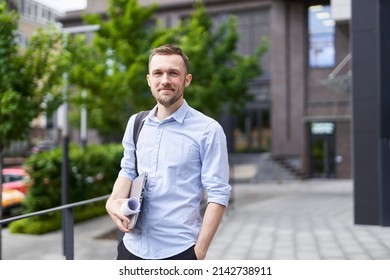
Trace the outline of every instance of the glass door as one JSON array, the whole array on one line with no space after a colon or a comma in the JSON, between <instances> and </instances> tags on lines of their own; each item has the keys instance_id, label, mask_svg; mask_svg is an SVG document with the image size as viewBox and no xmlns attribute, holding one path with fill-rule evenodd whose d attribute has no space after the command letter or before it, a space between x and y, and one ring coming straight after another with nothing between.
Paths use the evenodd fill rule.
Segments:
<instances>
[{"instance_id":1,"label":"glass door","mask_svg":"<svg viewBox=\"0 0 390 280\"><path fill-rule=\"evenodd\" d=\"M310 129L311 129L310 138L310 177L315 177L328 178L335 177L335 146L334 127L334 123L312 123Z\"/></svg>"}]
</instances>

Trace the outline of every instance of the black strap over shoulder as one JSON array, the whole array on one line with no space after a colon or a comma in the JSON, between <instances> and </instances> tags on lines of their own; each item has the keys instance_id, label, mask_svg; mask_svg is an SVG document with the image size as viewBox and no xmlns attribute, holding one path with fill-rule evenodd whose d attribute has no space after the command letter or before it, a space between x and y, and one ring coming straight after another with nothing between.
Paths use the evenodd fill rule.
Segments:
<instances>
[{"instance_id":1,"label":"black strap over shoulder","mask_svg":"<svg viewBox=\"0 0 390 280\"><path fill-rule=\"evenodd\" d=\"M135 153L134 151L135 159L135 170L137 174L138 175L136 149L137 151L137 143L139 135L144 123L144 118L149 114L150 110L146 110L148 111L140 111L136 116L133 129L133 139L135 147Z\"/></svg>"}]
</instances>

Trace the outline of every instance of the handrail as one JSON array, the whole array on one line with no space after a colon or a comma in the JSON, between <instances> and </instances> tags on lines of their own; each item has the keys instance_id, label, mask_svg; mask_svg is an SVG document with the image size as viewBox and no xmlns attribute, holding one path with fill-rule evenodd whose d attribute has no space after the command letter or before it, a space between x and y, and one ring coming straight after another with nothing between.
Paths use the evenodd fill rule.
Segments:
<instances>
[{"instance_id":1,"label":"handrail","mask_svg":"<svg viewBox=\"0 0 390 280\"><path fill-rule=\"evenodd\" d=\"M328 76L329 79L333 79L341 70L351 59L352 58L352 54L350 53L349 52L346 56L335 68Z\"/></svg>"},{"instance_id":2,"label":"handrail","mask_svg":"<svg viewBox=\"0 0 390 280\"><path fill-rule=\"evenodd\" d=\"M77 206L89 204L95 202L106 200L110 195L110 194L98 197L82 201L67 204L43 210L25 214L20 215L0 220L0 230L2 230L2 225L10 222L27 218L40 215L47 214L51 212L62 210L65 217L66 215L68 219L63 219L62 229L64 242L63 243L64 250L64 254L67 260L74 260L74 251L73 246L74 248L73 230L74 222L72 209ZM0 246L0 260L1 258L1 249L2 247ZM2 241L0 235L0 245Z\"/></svg>"},{"instance_id":3,"label":"handrail","mask_svg":"<svg viewBox=\"0 0 390 280\"><path fill-rule=\"evenodd\" d=\"M61 210L72 208L83 205L89 204L94 202L101 201L106 199L110 196L109 195L106 195L87 200L77 202L64 205L47 209L30 213L20 215L0 220L0 225L8 223L14 221L26 218L30 218L29 217L42 215Z\"/></svg>"}]
</instances>

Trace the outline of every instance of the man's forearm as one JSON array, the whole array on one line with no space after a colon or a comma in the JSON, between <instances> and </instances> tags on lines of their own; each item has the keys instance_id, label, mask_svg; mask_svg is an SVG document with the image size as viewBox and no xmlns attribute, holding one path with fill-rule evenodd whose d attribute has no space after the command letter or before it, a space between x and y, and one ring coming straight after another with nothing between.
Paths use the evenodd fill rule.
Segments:
<instances>
[{"instance_id":1,"label":"man's forearm","mask_svg":"<svg viewBox=\"0 0 390 280\"><path fill-rule=\"evenodd\" d=\"M118 177L115 182L113 188L112 192L110 196L106 202L106 209L108 213L120 230L124 232L128 232L129 219L120 212L120 207L123 202L127 199L129 194L132 182L130 179L123 177Z\"/></svg>"},{"instance_id":2,"label":"man's forearm","mask_svg":"<svg viewBox=\"0 0 390 280\"><path fill-rule=\"evenodd\" d=\"M206 210L204 215L201 229L195 248L195 252L197 255L198 259L203 259L206 257L207 251L216 232L220 224L225 210L225 206L212 202L207 205Z\"/></svg>"}]
</instances>

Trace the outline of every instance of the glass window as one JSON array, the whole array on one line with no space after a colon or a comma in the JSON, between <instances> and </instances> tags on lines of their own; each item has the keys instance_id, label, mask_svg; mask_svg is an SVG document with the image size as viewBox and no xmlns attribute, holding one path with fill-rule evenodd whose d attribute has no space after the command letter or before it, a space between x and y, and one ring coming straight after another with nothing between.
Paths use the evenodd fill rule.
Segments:
<instances>
[{"instance_id":1,"label":"glass window","mask_svg":"<svg viewBox=\"0 0 390 280\"><path fill-rule=\"evenodd\" d=\"M335 22L331 15L331 10L329 5L327 6L317 5L309 7L308 15L309 19L308 21L309 25L309 65L314 68L319 67L333 67L335 64L335 48L334 46Z\"/></svg>"}]
</instances>

